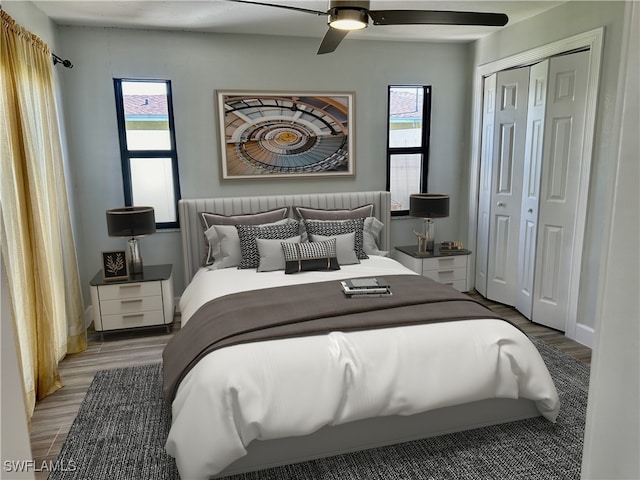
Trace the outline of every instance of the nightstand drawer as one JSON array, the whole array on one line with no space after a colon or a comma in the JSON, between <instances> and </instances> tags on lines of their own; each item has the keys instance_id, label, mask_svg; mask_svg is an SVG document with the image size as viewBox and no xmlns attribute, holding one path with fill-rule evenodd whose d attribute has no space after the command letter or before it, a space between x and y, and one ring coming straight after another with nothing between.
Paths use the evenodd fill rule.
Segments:
<instances>
[{"instance_id":1,"label":"nightstand drawer","mask_svg":"<svg viewBox=\"0 0 640 480\"><path fill-rule=\"evenodd\" d=\"M440 282L443 284L451 286L457 290L461 292L467 291L466 286L466 279L461 279L463 280L456 280L448 282Z\"/></svg>"},{"instance_id":2,"label":"nightstand drawer","mask_svg":"<svg viewBox=\"0 0 640 480\"><path fill-rule=\"evenodd\" d=\"M423 275L428 271L435 270L446 270L460 268L466 268L468 256L466 255L458 255L456 256L447 256L427 258L423 258Z\"/></svg>"},{"instance_id":3,"label":"nightstand drawer","mask_svg":"<svg viewBox=\"0 0 640 480\"><path fill-rule=\"evenodd\" d=\"M163 304L162 297L158 295L159 296L149 296L137 298L129 298L101 301L100 303L101 315L123 314L143 312L163 309Z\"/></svg>"},{"instance_id":4,"label":"nightstand drawer","mask_svg":"<svg viewBox=\"0 0 640 480\"><path fill-rule=\"evenodd\" d=\"M164 326L169 333L174 315L174 299L172 281L172 266L168 264L144 266L143 274L137 278L109 284L103 277L102 272L98 272L91 281L91 297L95 331L102 333L102 332L141 327Z\"/></svg>"},{"instance_id":5,"label":"nightstand drawer","mask_svg":"<svg viewBox=\"0 0 640 480\"><path fill-rule=\"evenodd\" d=\"M157 311L142 312L126 314L106 315L102 315L101 319L102 323L102 328L96 328L96 330L109 330L122 329L147 326L162 325L166 322L164 316L162 309Z\"/></svg>"},{"instance_id":6,"label":"nightstand drawer","mask_svg":"<svg viewBox=\"0 0 640 480\"><path fill-rule=\"evenodd\" d=\"M158 296L162 295L160 282L141 282L139 283L131 283L102 286L98 287L100 301L116 299L135 298L149 296Z\"/></svg>"},{"instance_id":7,"label":"nightstand drawer","mask_svg":"<svg viewBox=\"0 0 640 480\"><path fill-rule=\"evenodd\" d=\"M423 272L423 276L430 278L438 282L447 284L451 284L458 280L466 281L466 268L449 268L451 269L432 270L428 270Z\"/></svg>"},{"instance_id":8,"label":"nightstand drawer","mask_svg":"<svg viewBox=\"0 0 640 480\"><path fill-rule=\"evenodd\" d=\"M465 249L461 254L451 255L443 254L437 247L433 254L427 256L419 254L414 246L396 247L396 259L406 267L417 273L430 278L440 283L449 285L460 291L467 291L467 277L468 273L467 264L469 260L471 252Z\"/></svg>"}]
</instances>

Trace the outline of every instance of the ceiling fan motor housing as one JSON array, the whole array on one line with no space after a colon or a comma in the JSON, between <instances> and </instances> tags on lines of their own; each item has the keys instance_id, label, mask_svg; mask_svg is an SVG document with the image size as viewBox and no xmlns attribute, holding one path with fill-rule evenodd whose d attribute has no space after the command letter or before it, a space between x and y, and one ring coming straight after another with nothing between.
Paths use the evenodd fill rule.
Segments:
<instances>
[{"instance_id":1,"label":"ceiling fan motor housing","mask_svg":"<svg viewBox=\"0 0 640 480\"><path fill-rule=\"evenodd\" d=\"M335 28L339 30L358 30L369 26L369 16L367 12L369 8L369 1L364 1L332 0L330 6L328 23L331 28Z\"/></svg>"},{"instance_id":2,"label":"ceiling fan motor housing","mask_svg":"<svg viewBox=\"0 0 640 480\"><path fill-rule=\"evenodd\" d=\"M336 9L343 9L343 8L355 10L369 10L370 4L370 0L330 0L330 10Z\"/></svg>"},{"instance_id":3,"label":"ceiling fan motor housing","mask_svg":"<svg viewBox=\"0 0 640 480\"><path fill-rule=\"evenodd\" d=\"M347 30L352 30L366 28L369 22L368 11L370 2L367 0L331 0L330 5L328 24L333 28Z\"/></svg>"},{"instance_id":4,"label":"ceiling fan motor housing","mask_svg":"<svg viewBox=\"0 0 640 480\"><path fill-rule=\"evenodd\" d=\"M332 28L347 30L355 30L365 28L368 26L368 17L366 12L361 10L347 9L332 9L329 14L328 23Z\"/></svg>"}]
</instances>

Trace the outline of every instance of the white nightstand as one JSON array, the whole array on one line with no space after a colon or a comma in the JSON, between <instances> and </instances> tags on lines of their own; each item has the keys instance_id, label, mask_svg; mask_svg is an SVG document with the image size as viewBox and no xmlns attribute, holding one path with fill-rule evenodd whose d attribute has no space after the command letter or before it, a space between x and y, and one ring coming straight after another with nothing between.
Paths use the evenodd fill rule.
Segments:
<instances>
[{"instance_id":1,"label":"white nightstand","mask_svg":"<svg viewBox=\"0 0 640 480\"><path fill-rule=\"evenodd\" d=\"M142 275L120 281L105 281L102 276L102 272L98 272L90 282L91 297L93 308L94 326L96 331L100 332L116 330L132 328L156 326L165 326L168 334L170 332L174 314L174 302L172 280L172 265L157 265L145 266Z\"/></svg>"},{"instance_id":2,"label":"white nightstand","mask_svg":"<svg viewBox=\"0 0 640 480\"><path fill-rule=\"evenodd\" d=\"M432 255L422 256L417 253L417 248L414 244L413 246L407 246L395 247L396 251L396 259L405 266L415 272L444 284L450 285L460 291L466 291L468 266L471 251L465 250L461 253L451 254L441 253L437 247Z\"/></svg>"}]
</instances>

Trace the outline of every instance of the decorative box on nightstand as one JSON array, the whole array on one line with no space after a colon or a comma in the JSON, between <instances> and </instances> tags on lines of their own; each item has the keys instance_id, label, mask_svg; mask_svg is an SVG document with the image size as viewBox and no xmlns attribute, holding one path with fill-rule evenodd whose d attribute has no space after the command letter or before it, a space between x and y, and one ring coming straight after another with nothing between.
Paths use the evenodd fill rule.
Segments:
<instances>
[{"instance_id":1,"label":"decorative box on nightstand","mask_svg":"<svg viewBox=\"0 0 640 480\"><path fill-rule=\"evenodd\" d=\"M174 314L174 302L172 280L172 265L166 265L157 265L145 266L142 275L119 281L104 281L101 271L96 274L90 282L95 331L102 332L123 329L154 326L165 326L169 334Z\"/></svg>"},{"instance_id":2,"label":"decorative box on nightstand","mask_svg":"<svg viewBox=\"0 0 640 480\"><path fill-rule=\"evenodd\" d=\"M471 251L467 250L462 250L458 253L453 254L447 253L442 253L437 245L433 254L426 256L417 254L417 246L406 246L396 247L396 259L405 266L415 272L444 284L450 285L460 291L466 291L468 264Z\"/></svg>"}]
</instances>

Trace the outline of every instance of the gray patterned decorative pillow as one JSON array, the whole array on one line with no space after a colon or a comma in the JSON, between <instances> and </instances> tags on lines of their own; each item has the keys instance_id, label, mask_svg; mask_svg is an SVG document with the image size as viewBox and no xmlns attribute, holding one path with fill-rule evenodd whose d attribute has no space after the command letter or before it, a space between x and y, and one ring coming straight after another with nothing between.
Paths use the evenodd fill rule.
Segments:
<instances>
[{"instance_id":1,"label":"gray patterned decorative pillow","mask_svg":"<svg viewBox=\"0 0 640 480\"><path fill-rule=\"evenodd\" d=\"M249 214L226 215L209 212L199 212L199 214L205 234L206 245L208 253L206 258L203 262L203 265L212 265L220 253L220 240L214 226L227 225L234 226L239 224L246 225L256 225L272 223L287 218L289 207L283 207L257 213Z\"/></svg>"},{"instance_id":2,"label":"gray patterned decorative pillow","mask_svg":"<svg viewBox=\"0 0 640 480\"><path fill-rule=\"evenodd\" d=\"M335 238L326 241L318 242L290 243L281 242L285 260L285 274L290 274L302 271L321 270L339 270L340 268L337 258L336 242Z\"/></svg>"},{"instance_id":3,"label":"gray patterned decorative pillow","mask_svg":"<svg viewBox=\"0 0 640 480\"><path fill-rule=\"evenodd\" d=\"M288 223L283 225L236 225L240 241L241 259L238 269L258 268L260 260L260 256L257 244L257 239L286 239L299 235L299 222L292 220Z\"/></svg>"},{"instance_id":4,"label":"gray patterned decorative pillow","mask_svg":"<svg viewBox=\"0 0 640 480\"><path fill-rule=\"evenodd\" d=\"M354 249L358 259L369 259L368 255L364 252L364 242L363 238L364 218L353 219L337 221L309 220L304 220L305 229L309 235L321 235L329 237L334 237L338 235L355 232Z\"/></svg>"}]
</instances>

